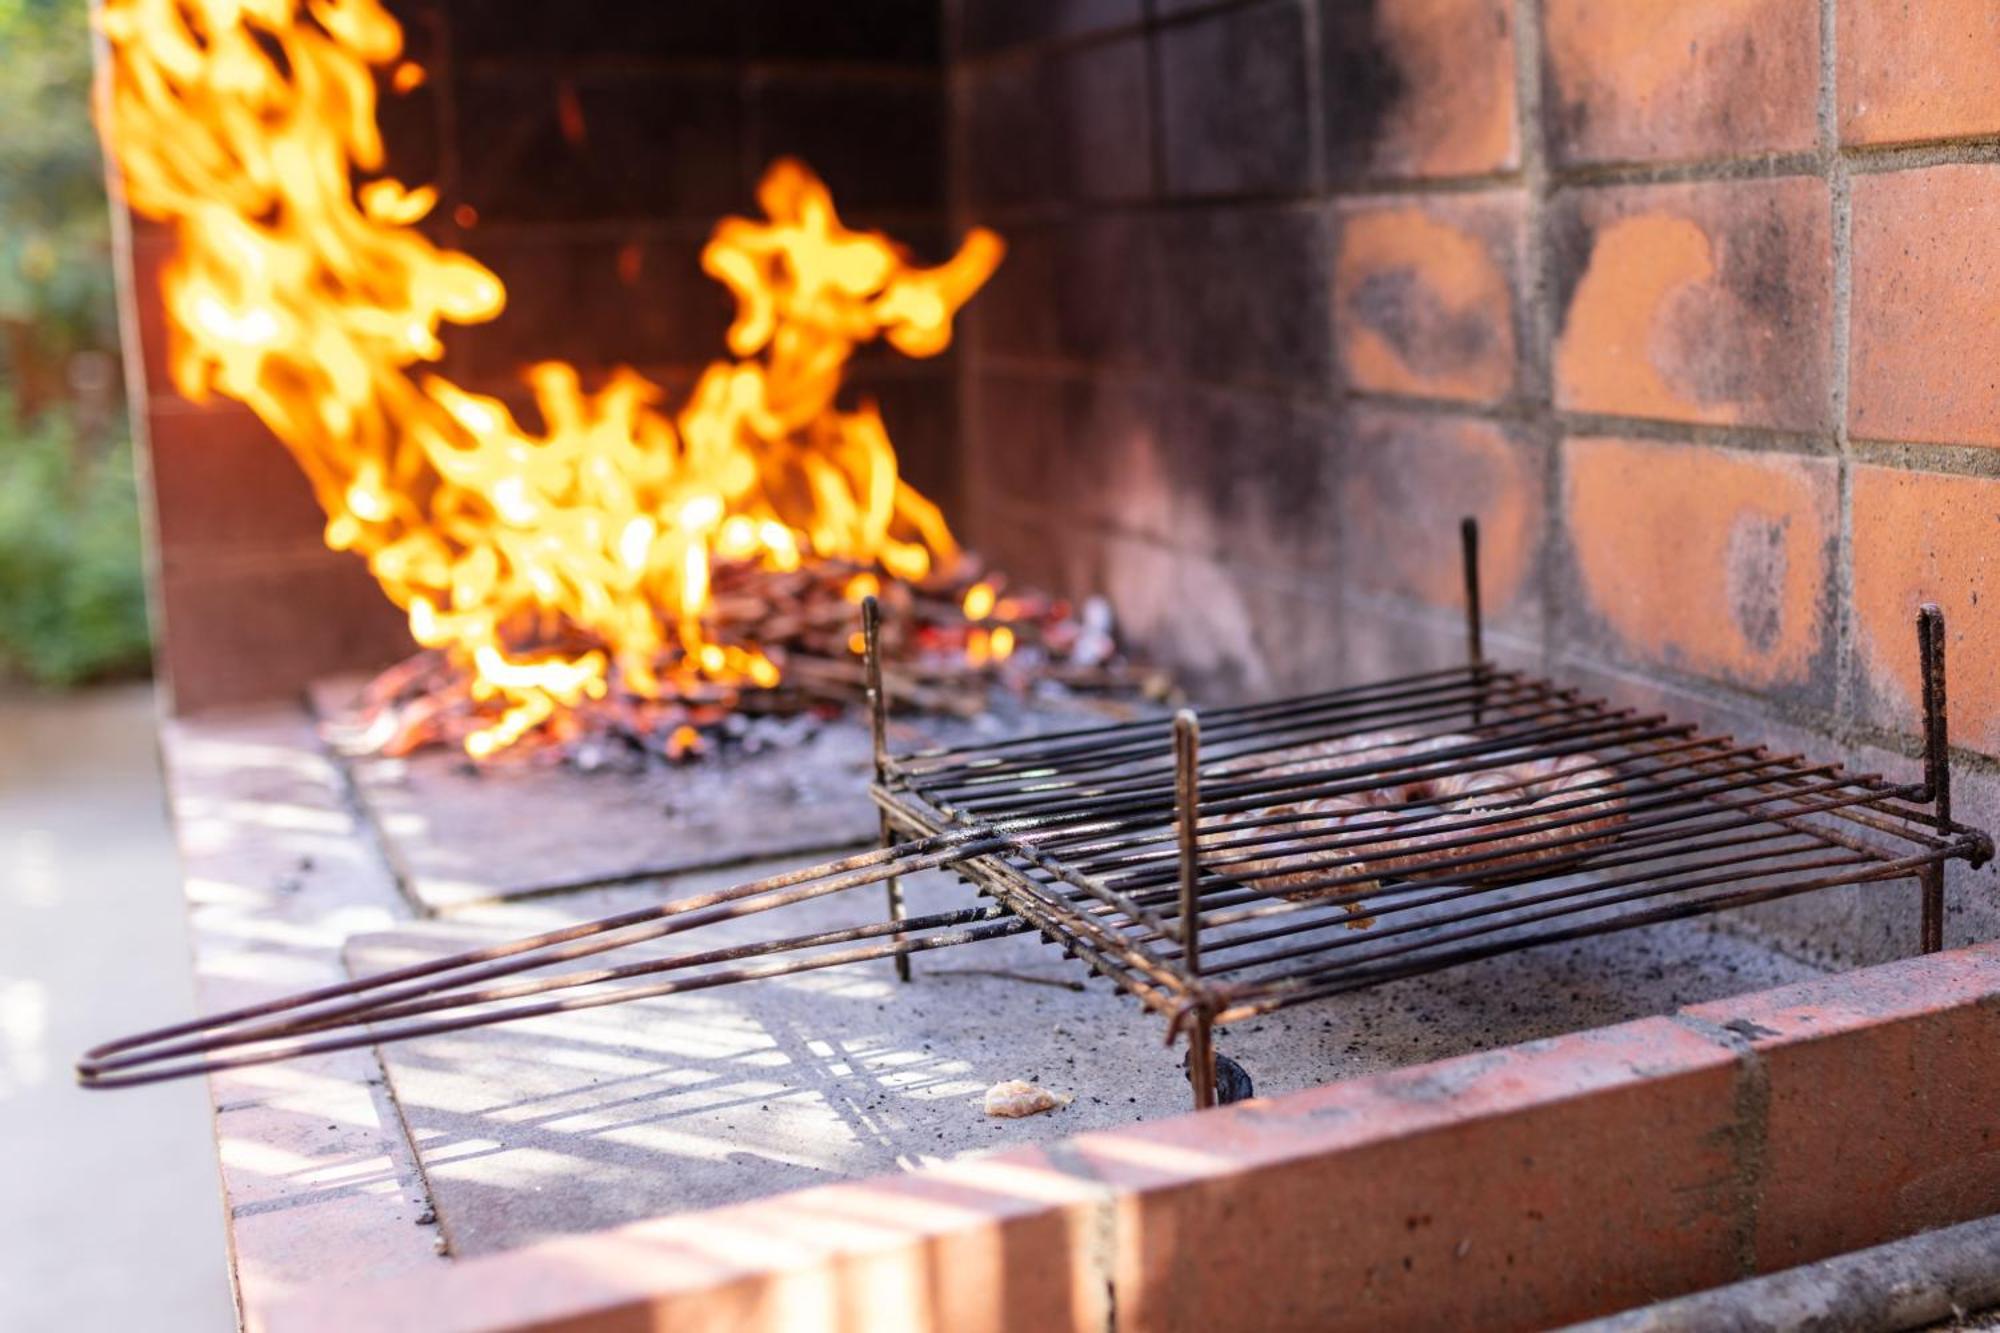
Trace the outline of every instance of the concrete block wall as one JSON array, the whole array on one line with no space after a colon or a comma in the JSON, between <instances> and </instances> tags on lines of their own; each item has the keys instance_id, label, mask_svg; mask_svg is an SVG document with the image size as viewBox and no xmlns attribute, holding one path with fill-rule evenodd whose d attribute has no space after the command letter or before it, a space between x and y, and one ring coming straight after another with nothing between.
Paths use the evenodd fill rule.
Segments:
<instances>
[{"instance_id":1,"label":"concrete block wall","mask_svg":"<svg viewBox=\"0 0 2000 1333\"><path fill-rule=\"evenodd\" d=\"M536 360L571 360L587 375L630 364L680 396L708 361L723 356L731 306L724 288L700 272L698 253L718 218L755 211L753 187L772 158L798 154L826 179L850 224L883 228L932 261L946 254L942 18L937 0L873 0L854 8L807 0L690 0L638 5L596 0L388 0L424 82L407 93L380 87L388 175L437 185L442 199L425 225L440 242L473 254L506 282L509 306L496 322L450 332L444 372L463 386L502 397L534 420L518 372ZM135 409L148 444L162 671L177 712L292 694L319 675L384 666L412 648L399 613L356 558L324 549L321 514L300 472L254 415L230 403L198 408L173 393L156 275L174 244L167 230L138 221L127 247L128 329ZM949 508L956 508L955 375L949 356L919 363L872 349L857 359L853 392L878 399L910 477Z\"/></svg>"},{"instance_id":2,"label":"concrete block wall","mask_svg":"<svg viewBox=\"0 0 2000 1333\"><path fill-rule=\"evenodd\" d=\"M961 394L972 537L1011 569L1071 590L1111 593L1131 633L1216 698L1322 685L1450 662L1463 654L1455 520L1483 519L1490 648L1498 656L1710 723L1907 773L1916 748L1915 607L1936 599L1949 615L1952 711L1963 815L2000 824L2000 369L2000 81L2000 10L1968 0L1060 0L952 0L954 213L1005 231L1014 254L970 316ZM1910 901L1853 894L1849 937L1828 952L1883 957L1914 946ZM1952 939L2000 935L1992 872L1954 879Z\"/></svg>"}]
</instances>

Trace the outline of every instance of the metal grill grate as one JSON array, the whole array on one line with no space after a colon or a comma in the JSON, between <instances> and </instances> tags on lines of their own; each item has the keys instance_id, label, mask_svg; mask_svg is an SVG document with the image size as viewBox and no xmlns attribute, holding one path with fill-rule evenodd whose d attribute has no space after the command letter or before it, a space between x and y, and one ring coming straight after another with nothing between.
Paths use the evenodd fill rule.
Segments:
<instances>
[{"instance_id":1,"label":"metal grill grate","mask_svg":"<svg viewBox=\"0 0 2000 1333\"><path fill-rule=\"evenodd\" d=\"M1926 780L1902 785L1607 704L1479 659L1476 529L1464 531L1473 662L1455 669L1300 698L1047 737L882 759L874 794L893 830L912 837L977 830L1006 844L954 866L1000 904L1193 1035L1199 1054L1210 1026L1503 953L1775 900L1838 885L1915 880L1926 952L1942 947L1943 863L1991 856L1988 836L1951 820L1946 756L1941 616L1926 606L1917 623L1926 684ZM1477 800L1434 794L1472 777L1484 780ZM1336 820L1317 816L1304 801L1354 807Z\"/></svg>"}]
</instances>

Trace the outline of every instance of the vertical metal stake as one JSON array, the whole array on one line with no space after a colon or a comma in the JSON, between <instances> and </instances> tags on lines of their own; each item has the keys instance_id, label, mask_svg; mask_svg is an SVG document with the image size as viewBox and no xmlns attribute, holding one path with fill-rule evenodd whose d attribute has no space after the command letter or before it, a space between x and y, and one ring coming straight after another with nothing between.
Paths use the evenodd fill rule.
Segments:
<instances>
[{"instance_id":1,"label":"vertical metal stake","mask_svg":"<svg viewBox=\"0 0 2000 1333\"><path fill-rule=\"evenodd\" d=\"M1938 832L1948 835L1953 824L1947 717L1944 620L1942 611L1935 603L1922 604L1917 620L1923 688L1924 780ZM1932 863L1919 872L1922 900L1921 952L1928 953L1942 951L1944 927L1944 869L1942 863Z\"/></svg>"},{"instance_id":2,"label":"vertical metal stake","mask_svg":"<svg viewBox=\"0 0 2000 1333\"><path fill-rule=\"evenodd\" d=\"M865 597L861 607L864 648L865 697L870 717L875 783L885 782L887 770L887 701L883 683L880 646L880 609L876 597ZM900 878L891 876L885 883L890 922L905 920L906 911ZM886 849L897 841L886 811L878 814L880 845ZM909 982L913 975L908 953L898 953L894 959L895 972L901 982ZM898 934L896 941L900 945L905 937Z\"/></svg>"},{"instance_id":3,"label":"vertical metal stake","mask_svg":"<svg viewBox=\"0 0 2000 1333\"><path fill-rule=\"evenodd\" d=\"M1183 709L1175 714L1173 730L1176 777L1176 820L1179 856L1179 928L1183 967L1191 980L1201 973L1198 881L1199 722L1193 710ZM1216 1105L1216 1072L1212 1039L1212 1017L1205 1002L1199 1004L1189 1042L1188 1066L1196 1110Z\"/></svg>"},{"instance_id":4,"label":"vertical metal stake","mask_svg":"<svg viewBox=\"0 0 2000 1333\"><path fill-rule=\"evenodd\" d=\"M1468 654L1479 701L1473 708L1473 722L1476 726L1482 721L1485 679L1479 557L1479 529L1476 517L1466 516L1461 520L1461 541L1467 621L1467 640Z\"/></svg>"}]
</instances>

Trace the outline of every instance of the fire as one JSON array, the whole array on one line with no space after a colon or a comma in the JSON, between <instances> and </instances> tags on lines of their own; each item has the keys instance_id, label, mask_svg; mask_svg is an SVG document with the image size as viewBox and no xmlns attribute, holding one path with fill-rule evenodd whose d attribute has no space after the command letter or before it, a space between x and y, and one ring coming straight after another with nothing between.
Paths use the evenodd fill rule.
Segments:
<instances>
[{"instance_id":1,"label":"fire","mask_svg":"<svg viewBox=\"0 0 2000 1333\"><path fill-rule=\"evenodd\" d=\"M998 236L975 229L947 263L920 269L886 236L845 228L824 185L798 162L773 163L756 193L765 218L721 221L701 257L704 270L729 288L738 306L725 359L710 364L678 412L665 407L661 388L627 369L588 390L572 366L548 361L527 370L540 428L424 367L443 357L442 327L494 319L506 301L501 281L472 257L438 247L415 228L437 203L435 190L383 177L375 70L396 91L421 85L425 71L401 57L401 29L373 0L106 0L100 22L111 51L99 116L134 210L174 226L178 253L162 276L174 387L197 403L217 393L249 405L296 457L327 513L326 543L361 555L422 645L447 650L495 715L465 746L482 758L610 688L652 698L713 685L776 685L782 654L710 633L711 575L725 561L782 572L816 560L860 567L847 591L858 599L885 577L917 582L959 560L940 511L898 476L896 456L877 408L836 406L844 368L857 346L880 338L914 358L947 348L954 314L990 275L1004 250ZM998 630L980 630L983 654L1001 651Z\"/></svg>"}]
</instances>

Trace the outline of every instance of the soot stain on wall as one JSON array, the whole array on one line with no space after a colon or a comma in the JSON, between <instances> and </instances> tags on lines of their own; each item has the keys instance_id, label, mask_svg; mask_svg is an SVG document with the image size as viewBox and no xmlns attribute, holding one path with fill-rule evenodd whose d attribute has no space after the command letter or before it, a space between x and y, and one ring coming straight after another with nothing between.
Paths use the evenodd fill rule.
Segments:
<instances>
[{"instance_id":1,"label":"soot stain on wall","mask_svg":"<svg viewBox=\"0 0 2000 1333\"><path fill-rule=\"evenodd\" d=\"M1374 162L1379 135L1400 102L1411 92L1395 51L1383 36L1379 13L1380 0L1336 0L1322 7L1322 94L1325 110L1325 140L1328 169L1335 182L1367 176Z\"/></svg>"},{"instance_id":2,"label":"soot stain on wall","mask_svg":"<svg viewBox=\"0 0 2000 1333\"><path fill-rule=\"evenodd\" d=\"M1727 558L1728 600L1732 618L1749 646L1759 655L1771 652L1779 643L1783 624L1783 591L1788 562L1787 539L1790 522L1788 517L1773 518L1745 512L1731 530Z\"/></svg>"},{"instance_id":3,"label":"soot stain on wall","mask_svg":"<svg viewBox=\"0 0 2000 1333\"><path fill-rule=\"evenodd\" d=\"M1574 297L1596 244L1597 228L1584 214L1574 198L1558 196L1557 205L1548 211L1545 236L1557 323L1555 335L1558 341L1566 330Z\"/></svg>"},{"instance_id":4,"label":"soot stain on wall","mask_svg":"<svg viewBox=\"0 0 2000 1333\"><path fill-rule=\"evenodd\" d=\"M1405 365L1423 375L1442 375L1460 371L1477 364L1492 353L1493 331L1477 310L1453 310L1410 268L1396 268L1368 274L1354 289L1351 306L1360 323L1383 337Z\"/></svg>"}]
</instances>

